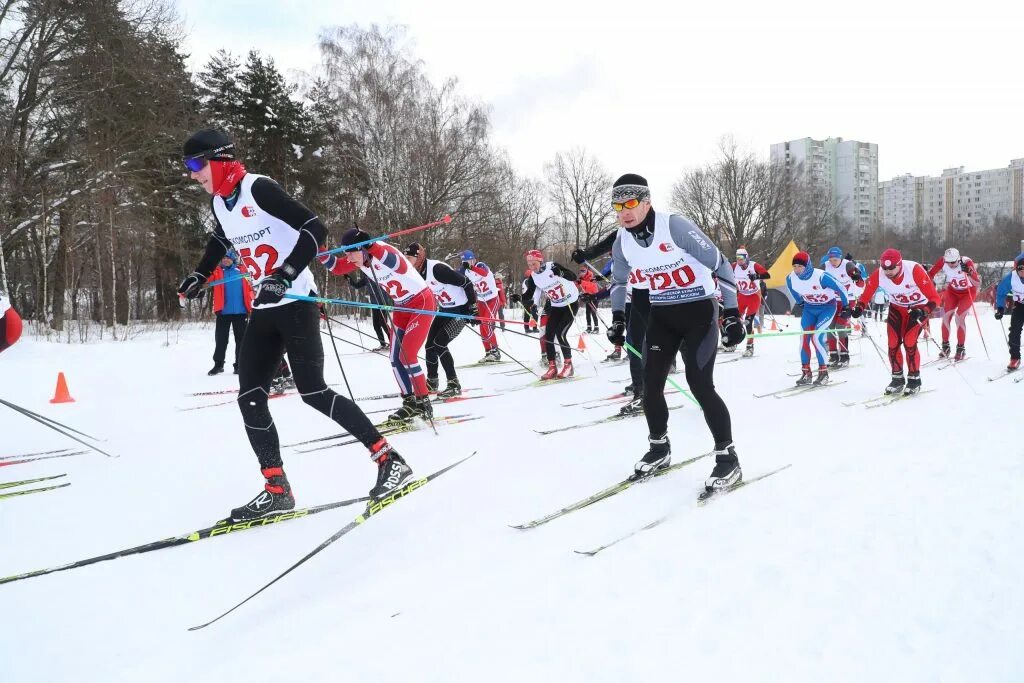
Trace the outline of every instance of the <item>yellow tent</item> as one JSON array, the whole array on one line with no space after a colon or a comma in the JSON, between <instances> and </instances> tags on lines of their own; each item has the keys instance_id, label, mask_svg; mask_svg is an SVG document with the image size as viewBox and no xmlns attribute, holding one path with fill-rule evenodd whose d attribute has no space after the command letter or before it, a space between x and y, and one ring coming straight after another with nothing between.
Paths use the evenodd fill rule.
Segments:
<instances>
[{"instance_id":1,"label":"yellow tent","mask_svg":"<svg viewBox=\"0 0 1024 683\"><path fill-rule=\"evenodd\" d=\"M773 264L768 270L771 277L765 281L767 288L777 288L786 286L786 276L792 272L792 257L801 250L799 248L792 239Z\"/></svg>"}]
</instances>

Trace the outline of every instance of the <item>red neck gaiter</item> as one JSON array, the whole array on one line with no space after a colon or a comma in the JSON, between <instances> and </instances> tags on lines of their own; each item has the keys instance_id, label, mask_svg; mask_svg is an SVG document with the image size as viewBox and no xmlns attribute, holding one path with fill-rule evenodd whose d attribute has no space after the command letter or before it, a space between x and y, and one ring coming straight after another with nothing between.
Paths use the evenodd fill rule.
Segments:
<instances>
[{"instance_id":1,"label":"red neck gaiter","mask_svg":"<svg viewBox=\"0 0 1024 683\"><path fill-rule=\"evenodd\" d=\"M229 196L246 173L246 169L242 163L236 160L211 160L209 163L211 171L211 178L215 195L223 197Z\"/></svg>"}]
</instances>

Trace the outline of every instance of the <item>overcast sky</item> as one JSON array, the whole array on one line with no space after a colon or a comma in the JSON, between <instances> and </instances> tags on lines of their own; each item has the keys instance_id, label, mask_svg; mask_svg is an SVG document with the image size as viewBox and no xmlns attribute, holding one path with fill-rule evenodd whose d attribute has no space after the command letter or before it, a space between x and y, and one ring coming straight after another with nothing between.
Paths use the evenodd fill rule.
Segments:
<instances>
[{"instance_id":1,"label":"overcast sky","mask_svg":"<svg viewBox=\"0 0 1024 683\"><path fill-rule=\"evenodd\" d=\"M521 173L537 177L555 152L580 145L596 156L613 177L626 172L639 172L651 181L656 206L682 171L713 159L720 137L730 134L742 145L767 159L770 143L805 137L839 137L877 143L880 180L904 173L939 175L944 168L964 165L969 171L1007 166L1011 158L1024 157L1023 10L1013 2L1003 11L986 2L937 3L863 2L762 2L753 7L730 2L674 3L538 0L496 3L462 0L248 0L179 0L195 68L222 46L241 57L254 48L273 58L281 70L312 70L320 60L315 42L321 27L337 25L404 24L416 51L434 78L457 77L463 95L491 105L495 142L505 148Z\"/></svg>"}]
</instances>

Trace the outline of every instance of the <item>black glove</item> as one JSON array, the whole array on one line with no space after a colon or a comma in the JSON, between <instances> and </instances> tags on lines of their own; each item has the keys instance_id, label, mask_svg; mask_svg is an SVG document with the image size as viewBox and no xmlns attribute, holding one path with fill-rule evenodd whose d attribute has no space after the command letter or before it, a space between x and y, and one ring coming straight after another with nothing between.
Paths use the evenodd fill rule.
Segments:
<instances>
[{"instance_id":1,"label":"black glove","mask_svg":"<svg viewBox=\"0 0 1024 683\"><path fill-rule=\"evenodd\" d=\"M274 271L271 275L265 278L260 282L258 291L253 306L273 305L278 303L283 299L285 294L292 284L292 281L287 277L283 268Z\"/></svg>"},{"instance_id":2,"label":"black glove","mask_svg":"<svg viewBox=\"0 0 1024 683\"><path fill-rule=\"evenodd\" d=\"M190 300L195 299L202 291L203 284L207 281L208 277L198 272L194 272L182 280L177 292Z\"/></svg>"},{"instance_id":3,"label":"black glove","mask_svg":"<svg viewBox=\"0 0 1024 683\"><path fill-rule=\"evenodd\" d=\"M840 320L846 321L851 317L852 313L851 309L848 304L840 310L839 315Z\"/></svg>"},{"instance_id":4,"label":"black glove","mask_svg":"<svg viewBox=\"0 0 1024 683\"><path fill-rule=\"evenodd\" d=\"M754 281L758 279L758 276L754 273L753 272L748 274L748 277L750 281Z\"/></svg>"},{"instance_id":5,"label":"black glove","mask_svg":"<svg viewBox=\"0 0 1024 683\"><path fill-rule=\"evenodd\" d=\"M910 311L908 316L910 324L914 325L922 323L928 316L928 312L923 308L912 308Z\"/></svg>"},{"instance_id":6,"label":"black glove","mask_svg":"<svg viewBox=\"0 0 1024 683\"><path fill-rule=\"evenodd\" d=\"M738 308L725 309L725 314L722 320L722 332L724 336L724 345L727 347L732 347L737 345L742 342L746 335L739 313Z\"/></svg>"},{"instance_id":7,"label":"black glove","mask_svg":"<svg viewBox=\"0 0 1024 683\"><path fill-rule=\"evenodd\" d=\"M460 306L455 312L467 316L471 316L473 317L464 319L469 325L480 325L480 320L476 317L478 314L476 307L472 304L467 303Z\"/></svg>"},{"instance_id":8,"label":"black glove","mask_svg":"<svg viewBox=\"0 0 1024 683\"><path fill-rule=\"evenodd\" d=\"M517 304L521 302L521 296L518 294L514 294L510 295L510 301L515 304Z\"/></svg>"},{"instance_id":9,"label":"black glove","mask_svg":"<svg viewBox=\"0 0 1024 683\"><path fill-rule=\"evenodd\" d=\"M623 311L613 311L612 316L612 322L607 331L606 335L609 341L616 346L622 346L625 342L625 319Z\"/></svg>"},{"instance_id":10,"label":"black glove","mask_svg":"<svg viewBox=\"0 0 1024 683\"><path fill-rule=\"evenodd\" d=\"M463 270L467 270L470 268L470 264L466 261L462 261L461 265Z\"/></svg>"},{"instance_id":11,"label":"black glove","mask_svg":"<svg viewBox=\"0 0 1024 683\"><path fill-rule=\"evenodd\" d=\"M864 307L862 303L858 301L852 309L851 314L853 318L860 318L864 310Z\"/></svg>"},{"instance_id":12,"label":"black glove","mask_svg":"<svg viewBox=\"0 0 1024 683\"><path fill-rule=\"evenodd\" d=\"M585 254L584 250L577 248L572 251L570 257L572 261L578 264L583 264L586 260Z\"/></svg>"},{"instance_id":13,"label":"black glove","mask_svg":"<svg viewBox=\"0 0 1024 683\"><path fill-rule=\"evenodd\" d=\"M997 320L1001 319L1004 315L1004 308L1000 307L995 309L995 313L994 316Z\"/></svg>"}]
</instances>

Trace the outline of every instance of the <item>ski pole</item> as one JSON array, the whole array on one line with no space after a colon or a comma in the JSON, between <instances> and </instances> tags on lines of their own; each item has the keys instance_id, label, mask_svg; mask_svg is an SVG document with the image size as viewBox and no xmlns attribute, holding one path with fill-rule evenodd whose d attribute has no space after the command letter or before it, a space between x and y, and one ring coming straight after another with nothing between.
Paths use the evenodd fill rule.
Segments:
<instances>
[{"instance_id":1,"label":"ski pole","mask_svg":"<svg viewBox=\"0 0 1024 683\"><path fill-rule=\"evenodd\" d=\"M985 341L980 325L980 321L976 312L975 305L972 299L971 305L971 309L975 319L979 334L979 337L982 342L986 355L987 359L991 361L991 357L987 348L987 344Z\"/></svg>"},{"instance_id":2,"label":"ski pole","mask_svg":"<svg viewBox=\"0 0 1024 683\"><path fill-rule=\"evenodd\" d=\"M342 305L360 308L377 309L388 311L401 311L413 313L421 313L438 316L455 318L467 320L473 319L485 322L503 322L522 325L527 324L520 321L512 321L486 317L452 313L441 311L435 311L397 306L392 306L344 300L285 293L284 297L296 300Z\"/></svg>"},{"instance_id":3,"label":"ski pole","mask_svg":"<svg viewBox=\"0 0 1024 683\"><path fill-rule=\"evenodd\" d=\"M871 343L884 367L888 367L885 359L878 345L870 334L866 335L861 335L867 337Z\"/></svg>"},{"instance_id":4,"label":"ski pole","mask_svg":"<svg viewBox=\"0 0 1024 683\"><path fill-rule=\"evenodd\" d=\"M331 330L331 321L329 315L328 317L325 311L323 316L327 323L328 331L328 336L330 337L333 349L347 389L351 399L354 403L354 396L348 381L336 344L334 336Z\"/></svg>"},{"instance_id":5,"label":"ski pole","mask_svg":"<svg viewBox=\"0 0 1024 683\"><path fill-rule=\"evenodd\" d=\"M590 360L595 371L595 376L599 376L600 374L595 361L591 353L590 354L588 349L584 356L589 360ZM582 339L585 335L581 330L578 321L574 315L573 320L573 324L580 333Z\"/></svg>"},{"instance_id":6,"label":"ski pole","mask_svg":"<svg viewBox=\"0 0 1024 683\"><path fill-rule=\"evenodd\" d=\"M56 426L49 419L22 408L3 399L0 399L0 404L4 405L41 424L79 443L108 457L115 458L120 456L110 454L103 450L86 442Z\"/></svg>"},{"instance_id":7,"label":"ski pole","mask_svg":"<svg viewBox=\"0 0 1024 683\"><path fill-rule=\"evenodd\" d=\"M535 371L525 365L505 350L502 350L501 353L507 356L516 363L536 377L539 377ZM479 337L483 339L482 335L476 330L472 326L468 326L471 331ZM466 317L464 316L458 316L461 317Z\"/></svg>"}]
</instances>

